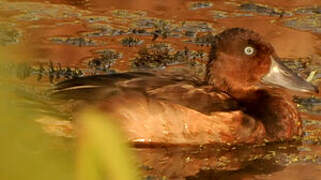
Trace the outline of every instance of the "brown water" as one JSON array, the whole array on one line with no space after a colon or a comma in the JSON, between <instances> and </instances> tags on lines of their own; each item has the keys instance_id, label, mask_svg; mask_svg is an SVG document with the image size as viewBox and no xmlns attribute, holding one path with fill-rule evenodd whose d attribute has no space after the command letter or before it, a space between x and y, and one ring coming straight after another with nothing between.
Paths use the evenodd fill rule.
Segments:
<instances>
[{"instance_id":1,"label":"brown water","mask_svg":"<svg viewBox=\"0 0 321 180\"><path fill-rule=\"evenodd\" d=\"M224 1L219 0L211 2L200 1L174 0L153 1L143 0L48 0L0 1L0 56L11 61L28 61L33 67L29 80L33 83L34 79L41 74L40 84L48 84L49 61L53 62L56 72L61 64L62 68L71 67L71 72L78 68L85 74L99 73L107 73L111 71L126 71L141 65L141 61L145 58L140 52L145 47L152 57L152 48L165 49L158 54L160 58L168 58L167 62L146 65L157 68L187 60L201 62L207 60L209 34L215 34L229 27L242 27L251 29L258 32L274 46L279 56L283 58L289 67L306 78L315 70L315 76L310 80L316 85L320 85L321 72L321 0L315 0L289 0L270 1L264 0L247 2L234 0ZM305 136L297 142L285 142L254 147L178 147L136 148L137 153L142 154L143 170L149 175L159 177L166 176L171 178L204 179L308 179L314 180L321 179L321 97L311 97L307 94L305 98L297 99L298 107L303 113ZM64 125L50 122L51 132L68 136L69 124ZM62 74L59 80L65 78L69 78L66 72L58 71ZM40 64L44 69L39 72ZM188 50L188 56L183 54Z\"/></svg>"}]
</instances>

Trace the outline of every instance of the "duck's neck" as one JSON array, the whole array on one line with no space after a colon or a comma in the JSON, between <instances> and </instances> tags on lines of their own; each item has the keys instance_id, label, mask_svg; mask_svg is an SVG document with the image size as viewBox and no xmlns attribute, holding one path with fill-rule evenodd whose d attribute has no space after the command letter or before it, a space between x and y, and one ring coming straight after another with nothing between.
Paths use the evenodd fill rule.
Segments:
<instances>
[{"instance_id":1,"label":"duck's neck","mask_svg":"<svg viewBox=\"0 0 321 180\"><path fill-rule=\"evenodd\" d=\"M251 100L249 99L239 99L240 104L246 108L246 113L247 113L262 121L266 129L268 136L272 139L279 139L281 138L286 139L290 139L294 136L298 136L302 134L301 120L295 104L292 100L292 96L288 96L286 92L283 92L279 89L262 89L253 92L252 97L256 97ZM249 93L248 96L251 96Z\"/></svg>"},{"instance_id":2,"label":"duck's neck","mask_svg":"<svg viewBox=\"0 0 321 180\"><path fill-rule=\"evenodd\" d=\"M269 88L263 89L259 87L254 84L244 83L235 82L227 76L223 74L219 74L208 71L207 82L209 84L220 90L225 92L236 99L239 103L246 113L252 116L256 119L262 121L266 129L267 135L272 140L283 138L284 139L290 139L294 136L301 134L301 120L298 112L295 105L292 101L291 97L287 96L287 93L281 92L280 89L273 89Z\"/></svg>"}]
</instances>

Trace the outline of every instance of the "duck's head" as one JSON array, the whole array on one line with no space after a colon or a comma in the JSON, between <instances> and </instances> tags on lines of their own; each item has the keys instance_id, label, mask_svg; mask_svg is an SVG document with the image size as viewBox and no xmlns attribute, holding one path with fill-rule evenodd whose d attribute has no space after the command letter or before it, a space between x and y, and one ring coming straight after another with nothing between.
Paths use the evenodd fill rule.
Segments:
<instances>
[{"instance_id":1,"label":"duck's head","mask_svg":"<svg viewBox=\"0 0 321 180\"><path fill-rule=\"evenodd\" d=\"M253 31L239 28L233 28L224 31L216 36L210 54L210 60L207 67L207 79L209 84L213 84L214 86L235 96L242 90L257 89L266 86L277 86L297 91L310 92L317 92L316 88L298 76L285 66L281 62L276 54L274 49L270 44L263 40L261 36Z\"/></svg>"}]
</instances>

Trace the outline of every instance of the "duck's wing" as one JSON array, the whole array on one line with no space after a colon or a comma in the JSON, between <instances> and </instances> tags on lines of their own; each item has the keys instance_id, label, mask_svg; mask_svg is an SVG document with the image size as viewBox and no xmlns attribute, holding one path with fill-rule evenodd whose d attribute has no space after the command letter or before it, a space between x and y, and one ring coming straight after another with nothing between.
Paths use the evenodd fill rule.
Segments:
<instances>
[{"instance_id":1,"label":"duck's wing","mask_svg":"<svg viewBox=\"0 0 321 180\"><path fill-rule=\"evenodd\" d=\"M238 109L238 106L235 100L223 92L216 91L208 86L202 86L199 80L190 78L189 79L185 76L169 74L157 74L141 72L129 72L127 73L119 73L104 75L99 75L82 77L75 79L68 80L58 83L53 90L52 97L65 100L68 99L82 100L96 102L117 95L121 95L125 93L130 93L134 96L137 95L141 96L142 95L147 97L182 105L196 110L203 113L208 114L215 111L228 111Z\"/></svg>"},{"instance_id":2,"label":"duck's wing","mask_svg":"<svg viewBox=\"0 0 321 180\"><path fill-rule=\"evenodd\" d=\"M189 84L193 84L193 82L182 77L166 75L160 75L152 73L144 72L127 72L125 73L116 73L112 74L100 75L87 76L68 80L57 83L52 91L52 97L60 99L74 99L94 101L108 97L112 95L119 94L123 92L134 91L140 92L146 94L148 91L156 89L180 82L188 83Z\"/></svg>"}]
</instances>

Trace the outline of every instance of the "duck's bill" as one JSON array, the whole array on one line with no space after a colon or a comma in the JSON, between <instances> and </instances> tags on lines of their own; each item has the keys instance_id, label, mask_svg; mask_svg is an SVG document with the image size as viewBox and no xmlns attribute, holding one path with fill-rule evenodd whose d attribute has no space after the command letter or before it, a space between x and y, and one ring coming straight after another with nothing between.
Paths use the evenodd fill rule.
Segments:
<instances>
[{"instance_id":1,"label":"duck's bill","mask_svg":"<svg viewBox=\"0 0 321 180\"><path fill-rule=\"evenodd\" d=\"M270 84L279 86L290 89L295 91L308 92L318 92L317 88L312 85L294 73L288 68L284 65L278 59L274 58L271 55L271 64L269 72L262 78L262 82L266 84Z\"/></svg>"}]
</instances>

